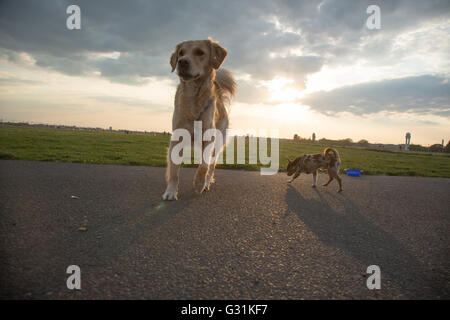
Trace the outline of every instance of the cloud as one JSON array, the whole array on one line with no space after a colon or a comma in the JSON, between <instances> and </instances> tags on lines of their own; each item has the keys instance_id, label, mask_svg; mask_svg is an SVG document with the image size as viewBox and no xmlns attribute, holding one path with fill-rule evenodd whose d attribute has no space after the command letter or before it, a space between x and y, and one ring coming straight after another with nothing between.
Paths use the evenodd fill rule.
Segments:
<instances>
[{"instance_id":1,"label":"cloud","mask_svg":"<svg viewBox=\"0 0 450 320\"><path fill-rule=\"evenodd\" d=\"M153 78L173 78L168 62L171 52L178 42L188 39L204 39L210 36L219 41L230 52L224 66L235 73L248 75L246 82L239 81L238 101L257 104L267 97L267 89L260 87L260 82L270 80L277 76L294 80L293 87L303 91L308 76L318 72L325 66L346 66L361 63L377 66L401 64L407 57L416 55L418 51L423 58L433 53L443 66L450 66L448 54L449 29L439 30L441 25L449 27L450 2L446 0L426 1L376 1L381 9L382 29L378 31L369 30L364 26L367 18L366 8L374 1L334 0L301 1L297 0L262 1L229 0L225 6L222 2L197 0L187 1L158 1L54 0L42 1L0 1L0 52L7 56L9 61L18 64L34 63L38 66L70 75L97 74L112 81L133 85L141 85ZM81 30L66 30L66 7L71 4L78 4L81 9ZM433 34L440 39L439 44L420 34L408 34L429 24L437 24ZM111 57L112 52L118 56Z\"/></svg>"},{"instance_id":2,"label":"cloud","mask_svg":"<svg viewBox=\"0 0 450 320\"><path fill-rule=\"evenodd\" d=\"M245 80L238 80L238 88L236 96L236 100L240 102L249 104L256 103L260 104L264 103L268 100L270 95L267 87L259 85L254 82L249 81Z\"/></svg>"},{"instance_id":3,"label":"cloud","mask_svg":"<svg viewBox=\"0 0 450 320\"><path fill-rule=\"evenodd\" d=\"M157 103L151 100L132 97L114 96L88 96L87 99L101 102L110 105L116 105L120 106L125 110L131 108L142 108L148 110L151 108L151 111L156 113L169 113L173 110L172 106L163 104Z\"/></svg>"},{"instance_id":4,"label":"cloud","mask_svg":"<svg viewBox=\"0 0 450 320\"><path fill-rule=\"evenodd\" d=\"M29 85L35 85L42 84L42 82L40 81L24 79L19 78L15 77L0 77L0 85L3 86L12 86Z\"/></svg>"},{"instance_id":5,"label":"cloud","mask_svg":"<svg viewBox=\"0 0 450 320\"><path fill-rule=\"evenodd\" d=\"M327 92L321 91L310 94L301 99L302 103L309 106L315 111L329 115L341 112L348 112L357 115L363 115L376 113L384 111L389 112L396 112L420 114L432 114L446 117L450 117L450 84L447 77L426 75L426 76L407 77L398 79L391 79L342 87Z\"/></svg>"}]
</instances>

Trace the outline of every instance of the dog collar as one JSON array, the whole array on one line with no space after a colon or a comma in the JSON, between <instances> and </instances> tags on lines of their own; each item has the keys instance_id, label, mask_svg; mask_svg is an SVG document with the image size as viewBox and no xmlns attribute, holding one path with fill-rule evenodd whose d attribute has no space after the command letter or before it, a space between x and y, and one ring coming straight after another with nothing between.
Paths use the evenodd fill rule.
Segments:
<instances>
[{"instance_id":1,"label":"dog collar","mask_svg":"<svg viewBox=\"0 0 450 320\"><path fill-rule=\"evenodd\" d=\"M208 111L207 110L211 105L213 101L213 100L214 99L210 98L207 103L207 104L201 111L198 118L196 119L198 120L200 119L204 112Z\"/></svg>"}]
</instances>

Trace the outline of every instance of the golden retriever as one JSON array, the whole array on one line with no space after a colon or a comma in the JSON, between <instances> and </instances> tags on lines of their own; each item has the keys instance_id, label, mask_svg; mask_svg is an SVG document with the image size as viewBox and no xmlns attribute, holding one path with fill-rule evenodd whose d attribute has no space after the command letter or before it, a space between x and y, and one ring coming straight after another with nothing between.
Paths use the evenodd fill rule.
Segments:
<instances>
[{"instance_id":1,"label":"golden retriever","mask_svg":"<svg viewBox=\"0 0 450 320\"><path fill-rule=\"evenodd\" d=\"M172 72L176 70L180 81L175 95L174 110L172 121L172 131L182 128L188 130L193 137L194 127L194 121L202 121L202 131L214 128L221 131L224 143L229 122L227 107L236 90L236 84L231 73L223 69L219 69L227 55L227 51L216 42L210 39L204 40L185 41L178 44L171 56L170 61ZM166 176L167 187L162 197L165 200L178 200L178 186L180 165L173 162L171 158L172 149L178 141L171 141L168 150ZM214 173L216 160L209 164L203 161L198 166L193 183L194 189L197 193L201 193L205 190L209 190L210 186L214 181ZM206 143L202 144L202 151L206 148ZM214 158L217 159L217 153Z\"/></svg>"}]
</instances>

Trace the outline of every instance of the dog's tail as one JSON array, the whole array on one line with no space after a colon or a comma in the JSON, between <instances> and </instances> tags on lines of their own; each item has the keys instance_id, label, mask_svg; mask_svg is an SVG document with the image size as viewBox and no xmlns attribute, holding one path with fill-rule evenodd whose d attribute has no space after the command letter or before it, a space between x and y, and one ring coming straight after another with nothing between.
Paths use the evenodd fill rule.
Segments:
<instances>
[{"instance_id":1,"label":"dog's tail","mask_svg":"<svg viewBox=\"0 0 450 320\"><path fill-rule=\"evenodd\" d=\"M338 172L341 162L340 156L338 152L335 148L328 147L324 149L324 155L325 157L330 159L330 167L335 167ZM331 153L332 155L329 154Z\"/></svg>"},{"instance_id":2,"label":"dog's tail","mask_svg":"<svg viewBox=\"0 0 450 320\"><path fill-rule=\"evenodd\" d=\"M235 95L237 86L233 76L231 72L225 69L221 68L222 69L217 70L215 80L217 84L220 89L220 92L225 101L227 101L229 105L231 101L231 100L234 96Z\"/></svg>"}]
</instances>

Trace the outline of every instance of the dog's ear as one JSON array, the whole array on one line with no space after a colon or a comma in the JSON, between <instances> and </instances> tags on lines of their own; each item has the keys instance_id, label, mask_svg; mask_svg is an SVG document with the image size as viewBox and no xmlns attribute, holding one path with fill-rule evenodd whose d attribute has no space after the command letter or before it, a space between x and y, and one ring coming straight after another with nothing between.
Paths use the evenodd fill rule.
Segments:
<instances>
[{"instance_id":1,"label":"dog's ear","mask_svg":"<svg viewBox=\"0 0 450 320\"><path fill-rule=\"evenodd\" d=\"M287 159L289 164L292 163L292 159L291 161L288 157Z\"/></svg>"},{"instance_id":2,"label":"dog's ear","mask_svg":"<svg viewBox=\"0 0 450 320\"><path fill-rule=\"evenodd\" d=\"M172 68L172 73L175 69L177 64L178 59L178 55L180 44L179 44L175 47L175 51L172 54L170 60L170 64Z\"/></svg>"},{"instance_id":3,"label":"dog's ear","mask_svg":"<svg viewBox=\"0 0 450 320\"><path fill-rule=\"evenodd\" d=\"M211 67L218 70L224 61L227 55L227 51L221 46L216 42L215 42L210 38L209 37L210 47L210 63Z\"/></svg>"}]
</instances>

